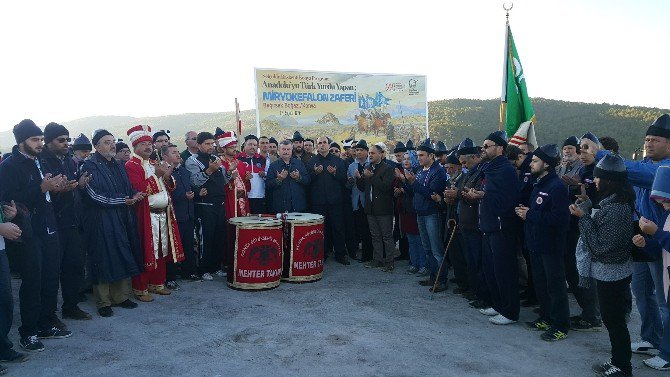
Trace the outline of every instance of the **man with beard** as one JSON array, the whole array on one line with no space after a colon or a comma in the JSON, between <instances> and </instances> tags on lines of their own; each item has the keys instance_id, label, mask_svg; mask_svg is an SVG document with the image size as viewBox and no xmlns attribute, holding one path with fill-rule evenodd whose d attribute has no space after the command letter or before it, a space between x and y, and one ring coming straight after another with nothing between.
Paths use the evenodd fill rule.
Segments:
<instances>
[{"instance_id":1,"label":"man with beard","mask_svg":"<svg viewBox=\"0 0 670 377\"><path fill-rule=\"evenodd\" d=\"M393 237L393 190L394 172L393 167L383 162L383 149L380 144L375 144L369 152L370 163L364 171L362 180L358 180L359 186L365 194L366 200L365 209L371 234L374 253L370 264L375 267L382 267L383 272L392 272L394 268L394 260L397 254Z\"/></svg>"},{"instance_id":2,"label":"man with beard","mask_svg":"<svg viewBox=\"0 0 670 377\"><path fill-rule=\"evenodd\" d=\"M540 338L546 341L555 341L565 339L570 328L569 313L569 306L565 281L565 273L563 253L567 230L570 222L569 207L570 203L568 190L554 171L560 159L560 153L556 144L542 146L535 150L530 166L531 172L536 182L533 189L528 206L522 205L515 208L515 212L524 222L526 244L529 249L536 296L540 304L539 318L527 325L533 330L544 331Z\"/></svg>"},{"instance_id":3,"label":"man with beard","mask_svg":"<svg viewBox=\"0 0 670 377\"><path fill-rule=\"evenodd\" d=\"M243 153L238 154L237 159L245 165L246 169L243 179L250 184L247 193L249 203L250 213L257 214L262 214L266 213L265 193L265 183L264 179L266 175L266 165L267 159L257 153L258 139L255 135L247 135L245 138L244 149Z\"/></svg>"},{"instance_id":4,"label":"man with beard","mask_svg":"<svg viewBox=\"0 0 670 377\"><path fill-rule=\"evenodd\" d=\"M273 162L279 159L278 149L279 145L278 141L273 137L269 137L268 148L268 152Z\"/></svg>"},{"instance_id":5,"label":"man with beard","mask_svg":"<svg viewBox=\"0 0 670 377\"><path fill-rule=\"evenodd\" d=\"M146 199L141 200L136 207L137 213L138 230L141 248L144 258L144 271L139 276L133 277L132 284L133 290L137 299L143 302L152 302L153 298L150 293L162 295L168 295L172 292L166 288L166 263L179 263L184 259L183 250L174 213L170 192L174 191L175 183L172 177L173 167L162 159L154 162L150 161L153 150L151 142L151 130L149 126L138 125L128 129L127 134L134 149L134 154L129 161L125 163L125 168L132 186L135 190L146 194Z\"/></svg>"},{"instance_id":6,"label":"man with beard","mask_svg":"<svg viewBox=\"0 0 670 377\"><path fill-rule=\"evenodd\" d=\"M144 193L133 190L123 165L114 158L116 154L113 134L105 130L97 130L91 139L96 150L84 163L81 168L82 175L89 174L91 178L86 187L82 202L83 206L82 221L88 256L90 261L94 295L99 314L104 317L113 316L112 305L130 309L137 307L137 303L130 300L131 278L139 274L143 265L143 260L137 237L136 215L131 207L146 197Z\"/></svg>"},{"instance_id":7,"label":"man with beard","mask_svg":"<svg viewBox=\"0 0 670 377\"><path fill-rule=\"evenodd\" d=\"M304 149L304 139L302 135L301 135L299 131L295 131L292 139L294 147L293 150L293 156L301 160L306 166L310 160L315 156L315 154L306 152Z\"/></svg>"},{"instance_id":8,"label":"man with beard","mask_svg":"<svg viewBox=\"0 0 670 377\"><path fill-rule=\"evenodd\" d=\"M14 201L25 206L30 212L30 222L31 234L22 233L23 244L19 253L22 282L19 296L20 302L22 324L19 329L21 346L28 351L41 351L45 348L39 339L65 338L73 334L66 330L56 316L59 275L60 269L60 248L50 246L58 244L57 226L52 205L52 197L69 182L61 175L53 176L45 171L38 157L43 148L43 132L32 120L26 119L14 126L13 131L17 144L12 151L12 155L0 164L0 201L10 202Z\"/></svg>"},{"instance_id":9,"label":"man with beard","mask_svg":"<svg viewBox=\"0 0 670 377\"><path fill-rule=\"evenodd\" d=\"M116 150L116 154L115 159L124 163L131 159L131 152L129 147L122 139L118 139L115 146Z\"/></svg>"},{"instance_id":10,"label":"man with beard","mask_svg":"<svg viewBox=\"0 0 670 377\"><path fill-rule=\"evenodd\" d=\"M154 161L158 160L162 160L162 155L160 158L160 152L162 147L169 144L170 142L169 130L160 130L153 134L152 139L154 151L153 149L153 155L151 159Z\"/></svg>"},{"instance_id":11,"label":"man with beard","mask_svg":"<svg viewBox=\"0 0 670 377\"><path fill-rule=\"evenodd\" d=\"M518 221L514 210L519 202L519 192L517 172L510 162L504 155L507 144L506 136L503 131L496 131L487 137L482 146L482 159L487 162L482 171L484 176L483 191L474 194L476 198L481 199L479 210L479 227L483 235L483 259L482 263L485 279L491 295L493 307L481 309L481 313L490 317L491 322L498 325L508 325L518 321L520 307L519 292L517 255L518 249Z\"/></svg>"},{"instance_id":12,"label":"man with beard","mask_svg":"<svg viewBox=\"0 0 670 377\"><path fill-rule=\"evenodd\" d=\"M61 175L66 178L67 182L59 192L52 196L52 203L59 235L61 255L61 263L60 282L63 301L62 310L63 318L86 320L93 318L88 314L78 307L79 291L84 279L84 250L81 240L79 227L81 213L74 203L79 201L77 188L84 188L90 179L88 175L79 176L75 162L69 156L69 131L62 125L55 123L50 123L45 127L44 134L45 146L40 154L39 159L44 171L54 176Z\"/></svg>"},{"instance_id":13,"label":"man with beard","mask_svg":"<svg viewBox=\"0 0 670 377\"><path fill-rule=\"evenodd\" d=\"M326 251L329 245L334 245L335 251L335 260L344 265L350 264L346 253L344 239L345 238L343 208L342 204L345 199L343 187L346 180L346 168L343 161L337 157L329 153L329 143L326 137L319 137L317 141L317 155L311 158L306 167L311 179L310 192L312 212L325 216L325 239ZM294 140L294 148L296 144Z\"/></svg>"},{"instance_id":14,"label":"man with beard","mask_svg":"<svg viewBox=\"0 0 670 377\"><path fill-rule=\"evenodd\" d=\"M226 241L226 217L224 204L226 195L224 188L231 179L231 174L226 170L221 169L222 163L221 159L214 155L215 151L215 138L210 132L200 132L197 138L199 151L197 155L189 158L185 165L191 174L191 183L195 192L199 193L195 201L196 231L200 239L199 261L198 272L204 280L211 281L214 273L221 277L225 276L222 266L225 257L224 253Z\"/></svg>"}]
</instances>

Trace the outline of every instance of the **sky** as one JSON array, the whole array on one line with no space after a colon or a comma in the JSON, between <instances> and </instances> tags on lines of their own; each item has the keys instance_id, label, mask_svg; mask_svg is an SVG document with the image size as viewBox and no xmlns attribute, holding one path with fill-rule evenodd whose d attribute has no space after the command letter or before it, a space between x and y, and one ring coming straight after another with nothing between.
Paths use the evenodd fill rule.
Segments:
<instances>
[{"instance_id":1,"label":"sky","mask_svg":"<svg viewBox=\"0 0 670 377\"><path fill-rule=\"evenodd\" d=\"M419 74L427 75L428 100L459 98L487 99L500 97L501 87L505 17L502 1L484 0L454 1L396 1L356 0L320 1L205 1L193 0L37 1L4 1L0 6L0 131L9 129L26 117L42 126L51 121L62 122L93 115L155 116L172 114L231 111L237 96L242 110L255 108L254 68L268 68L375 73ZM573 101L670 108L670 0L563 0L559 1L517 0L510 13L510 23L531 96Z\"/></svg>"}]
</instances>

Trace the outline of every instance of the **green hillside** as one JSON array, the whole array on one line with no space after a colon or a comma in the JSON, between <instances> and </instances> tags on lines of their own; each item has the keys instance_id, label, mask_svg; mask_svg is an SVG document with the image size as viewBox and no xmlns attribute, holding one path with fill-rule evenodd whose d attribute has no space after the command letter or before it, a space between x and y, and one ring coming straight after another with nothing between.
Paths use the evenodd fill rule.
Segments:
<instances>
[{"instance_id":1,"label":"green hillside","mask_svg":"<svg viewBox=\"0 0 670 377\"><path fill-rule=\"evenodd\" d=\"M666 109L572 102L535 98L533 102L538 121L536 132L539 144L552 143L560 143L570 135L580 136L588 130L600 136L611 136L618 140L623 154L628 155L641 146L647 126L659 115L670 111ZM499 100L452 99L429 102L429 130L433 138L445 140L447 145L452 146L469 136L478 143L493 130L498 128ZM220 113L182 114L156 117L138 118L119 116L95 116L64 122L73 137L82 132L89 136L94 129L105 128L109 130L117 137L125 138L126 130L135 124L150 124L154 130L169 129L174 142L183 147L183 136L187 130L201 131L205 130L212 131L218 126L229 130L235 126L234 112ZM244 125L243 134L255 132L255 110L247 110L240 113ZM0 132L0 151L5 152L10 150L14 140L11 131ZM262 130L262 134L288 136L291 132L272 127L272 129ZM338 129L337 136L348 135L348 131ZM311 128L305 133L310 136L317 136L309 133ZM333 128L328 129L335 132Z\"/></svg>"}]
</instances>

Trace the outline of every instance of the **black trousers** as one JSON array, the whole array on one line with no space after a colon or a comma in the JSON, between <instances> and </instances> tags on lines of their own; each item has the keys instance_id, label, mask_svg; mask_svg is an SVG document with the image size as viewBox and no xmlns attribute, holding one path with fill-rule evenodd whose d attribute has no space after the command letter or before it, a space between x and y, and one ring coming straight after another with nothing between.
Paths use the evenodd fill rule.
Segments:
<instances>
[{"instance_id":1,"label":"black trousers","mask_svg":"<svg viewBox=\"0 0 670 377\"><path fill-rule=\"evenodd\" d=\"M552 253L544 253L530 252L530 262L532 266L535 293L540 306L540 318L551 325L554 328L567 334L570 328L569 311L569 304L565 282L564 259L562 254Z\"/></svg>"},{"instance_id":2,"label":"black trousers","mask_svg":"<svg viewBox=\"0 0 670 377\"><path fill-rule=\"evenodd\" d=\"M8 336L13 322L13 300L11 282L9 263L6 251L4 250L0 250L0 357L8 354L13 345Z\"/></svg>"},{"instance_id":3,"label":"black trousers","mask_svg":"<svg viewBox=\"0 0 670 377\"><path fill-rule=\"evenodd\" d=\"M483 234L482 261L482 266L486 283L488 287L494 309L508 319L516 321L518 320L520 308L517 253L518 247L518 240L514 230L509 229L490 233Z\"/></svg>"},{"instance_id":4,"label":"black trousers","mask_svg":"<svg viewBox=\"0 0 670 377\"><path fill-rule=\"evenodd\" d=\"M196 231L199 241L198 258L199 262L198 269L198 274L210 273L214 273L222 268L222 264L226 264L225 256L226 234L226 222L225 209L222 204L207 204L195 203L196 226Z\"/></svg>"},{"instance_id":5,"label":"black trousers","mask_svg":"<svg viewBox=\"0 0 670 377\"><path fill-rule=\"evenodd\" d=\"M266 214L267 212L265 198L249 198L250 212L250 213L255 214Z\"/></svg>"},{"instance_id":6,"label":"black trousers","mask_svg":"<svg viewBox=\"0 0 670 377\"><path fill-rule=\"evenodd\" d=\"M81 234L78 227L74 226L59 230L59 237L62 255L60 277L61 292L63 300L62 309L71 309L77 306L79 298L79 293L84 281L85 250L81 241Z\"/></svg>"},{"instance_id":7,"label":"black trousers","mask_svg":"<svg viewBox=\"0 0 670 377\"><path fill-rule=\"evenodd\" d=\"M621 280L609 282L596 280L600 309L605 326L608 330L611 346L611 363L623 371L632 374L630 336L626 322L627 305L625 291L630 291L631 276L628 277Z\"/></svg>"},{"instance_id":8,"label":"black trousers","mask_svg":"<svg viewBox=\"0 0 670 377\"><path fill-rule=\"evenodd\" d=\"M359 239L354 222L354 214L352 206L350 200L345 200L344 207L344 219L343 217L345 236L345 244L349 257L356 258L359 246Z\"/></svg>"},{"instance_id":9,"label":"black trousers","mask_svg":"<svg viewBox=\"0 0 670 377\"><path fill-rule=\"evenodd\" d=\"M197 258L197 254L194 248L194 224L193 220L182 222L178 222L178 227L185 257L183 261L177 264L172 263L168 261L166 266L167 270L166 280L168 281L176 279L177 274L181 274L181 277L186 278L196 273Z\"/></svg>"},{"instance_id":10,"label":"black trousers","mask_svg":"<svg viewBox=\"0 0 670 377\"><path fill-rule=\"evenodd\" d=\"M325 220L325 239L326 251L329 244L334 246L335 255L339 257L346 257L346 249L344 240L345 236L344 225L343 208L343 204L330 204L314 205L313 203L312 208L313 212L324 216Z\"/></svg>"},{"instance_id":11,"label":"black trousers","mask_svg":"<svg viewBox=\"0 0 670 377\"><path fill-rule=\"evenodd\" d=\"M373 249L370 230L367 218L363 208L359 206L359 210L354 211L354 221L355 227L359 236L361 240L362 246L362 252L361 259L365 261L366 260L372 260L373 256Z\"/></svg>"},{"instance_id":12,"label":"black trousers","mask_svg":"<svg viewBox=\"0 0 670 377\"><path fill-rule=\"evenodd\" d=\"M482 252L483 242L481 232L478 230L463 230L462 235L466 244L465 256L467 260L468 284L469 291L476 293L478 298L486 303L491 304L491 298L484 276L482 266Z\"/></svg>"},{"instance_id":13,"label":"black trousers","mask_svg":"<svg viewBox=\"0 0 670 377\"><path fill-rule=\"evenodd\" d=\"M22 281L19 293L20 310L22 323L18 330L22 337L37 335L38 331L52 328L56 319L56 314L60 274L61 252L58 234L47 234L46 230L36 230L33 237L24 240L19 246L19 270L22 277ZM33 229L39 229L40 224L33 221Z\"/></svg>"},{"instance_id":14,"label":"black trousers","mask_svg":"<svg viewBox=\"0 0 670 377\"><path fill-rule=\"evenodd\" d=\"M400 229L400 224L399 215L396 208L394 206L394 228L393 232L394 240L398 242L398 249L401 255L395 259L402 260L410 260L409 247L409 243L406 234L402 233Z\"/></svg>"},{"instance_id":15,"label":"black trousers","mask_svg":"<svg viewBox=\"0 0 670 377\"><path fill-rule=\"evenodd\" d=\"M598 296L595 287L584 288L578 286L579 281L579 277L576 264L576 249L579 238L579 232L578 228L570 227L567 234L566 241L564 258L566 279L569 287L582 311L581 315L582 319L594 325L599 325L601 322L601 315L599 309ZM632 303L631 293L627 291L626 295Z\"/></svg>"},{"instance_id":16,"label":"black trousers","mask_svg":"<svg viewBox=\"0 0 670 377\"><path fill-rule=\"evenodd\" d=\"M456 230L450 245L447 251L447 256L451 265L454 270L454 278L456 279L458 286L464 289L469 289L468 278L468 270L467 261L465 257L466 247L465 241L460 230ZM445 229L445 236L444 245L447 245L452 234L453 228ZM447 273L447 271L443 269L442 273Z\"/></svg>"}]
</instances>

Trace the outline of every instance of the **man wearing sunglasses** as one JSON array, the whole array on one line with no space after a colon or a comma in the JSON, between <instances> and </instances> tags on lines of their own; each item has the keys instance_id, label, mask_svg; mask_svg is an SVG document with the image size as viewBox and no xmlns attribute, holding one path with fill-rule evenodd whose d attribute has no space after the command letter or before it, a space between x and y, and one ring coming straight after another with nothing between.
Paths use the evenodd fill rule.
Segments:
<instances>
[{"instance_id":1,"label":"man wearing sunglasses","mask_svg":"<svg viewBox=\"0 0 670 377\"><path fill-rule=\"evenodd\" d=\"M198 154L197 132L193 131L188 131L185 135L185 143L187 148L181 152L180 156L184 162L190 157Z\"/></svg>"},{"instance_id":2,"label":"man wearing sunglasses","mask_svg":"<svg viewBox=\"0 0 670 377\"><path fill-rule=\"evenodd\" d=\"M62 317L67 319L86 320L93 318L78 307L79 290L82 285L84 276L84 250L79 229L80 221L80 201L77 186L84 187L88 181L88 175L78 177L76 164L69 154L68 144L70 140L69 132L64 126L51 122L44 128L44 137L45 145L38 157L45 172L55 176L62 175L66 180L66 184L51 198L60 240L61 258L60 284L63 301L62 310ZM64 324L58 327L64 328Z\"/></svg>"},{"instance_id":3,"label":"man wearing sunglasses","mask_svg":"<svg viewBox=\"0 0 670 377\"><path fill-rule=\"evenodd\" d=\"M492 307L479 310L483 314L489 316L492 323L499 325L505 325L514 323L518 321L520 306L519 295L517 255L518 247L518 222L516 218L515 209L519 202L520 196L517 174L516 170L504 155L507 145L506 134L502 131L496 131L488 136L482 145L482 159L488 163L481 169L484 175L482 190L474 195L480 198L479 219L479 227L483 236L483 252L482 265L486 283L489 289L492 301Z\"/></svg>"}]
</instances>

